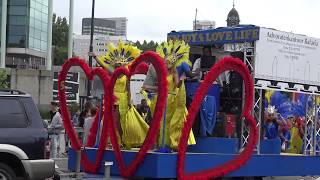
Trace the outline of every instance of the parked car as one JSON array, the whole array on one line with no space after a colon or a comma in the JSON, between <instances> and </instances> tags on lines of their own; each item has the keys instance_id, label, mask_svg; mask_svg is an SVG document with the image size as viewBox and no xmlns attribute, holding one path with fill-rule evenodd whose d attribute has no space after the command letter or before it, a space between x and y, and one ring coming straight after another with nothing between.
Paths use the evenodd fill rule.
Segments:
<instances>
[{"instance_id":1,"label":"parked car","mask_svg":"<svg viewBox=\"0 0 320 180\"><path fill-rule=\"evenodd\" d=\"M48 139L48 133L44 126L38 110L30 95L27 94L20 91L4 89L0 89L0 165L0 179L10 180L14 180L19 178L32 180L43 179L50 177L53 175L55 168L54 160L49 159L50 151L50 142Z\"/></svg>"}]
</instances>

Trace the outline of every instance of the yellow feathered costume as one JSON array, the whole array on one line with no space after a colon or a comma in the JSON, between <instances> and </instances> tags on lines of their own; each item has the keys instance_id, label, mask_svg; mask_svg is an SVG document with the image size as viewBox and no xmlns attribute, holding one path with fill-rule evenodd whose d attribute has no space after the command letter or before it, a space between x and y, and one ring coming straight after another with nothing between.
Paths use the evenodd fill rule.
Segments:
<instances>
[{"instance_id":1,"label":"yellow feathered costume","mask_svg":"<svg viewBox=\"0 0 320 180\"><path fill-rule=\"evenodd\" d=\"M130 92L128 88L130 81L128 81L126 76L120 76L116 82L114 89L114 93L117 98L117 100L115 104L118 108L119 112L121 129L122 134L121 139L126 148L137 147L142 145L147 133L149 126L140 115L137 111L134 106L128 106L130 100L128 94ZM135 58L139 56L141 51L136 47L129 44L125 44L120 40L117 47L111 43L106 46L108 51L105 56L101 56L98 61L98 62L103 68L108 69L111 67L114 68L117 66L127 67Z\"/></svg>"},{"instance_id":2,"label":"yellow feathered costume","mask_svg":"<svg viewBox=\"0 0 320 180\"><path fill-rule=\"evenodd\" d=\"M174 84L173 74L169 74L167 78L168 84L168 92L166 117L165 138L165 144L169 146L174 149L176 149L178 145L186 117L188 113L186 106L186 94L185 87L183 81L180 88L176 87L175 82ZM183 41L174 41L170 40L169 42L165 42L157 47L157 51L161 57L165 59L168 68L173 67L171 68L176 68L184 62L190 65L192 64L189 60L189 46ZM191 129L190 135L188 140L188 144L191 145L196 143L192 130ZM160 143L162 139L162 132L160 135ZM155 99L151 102L155 103ZM161 132L163 127L161 127ZM153 105L150 106L153 107Z\"/></svg>"}]
</instances>

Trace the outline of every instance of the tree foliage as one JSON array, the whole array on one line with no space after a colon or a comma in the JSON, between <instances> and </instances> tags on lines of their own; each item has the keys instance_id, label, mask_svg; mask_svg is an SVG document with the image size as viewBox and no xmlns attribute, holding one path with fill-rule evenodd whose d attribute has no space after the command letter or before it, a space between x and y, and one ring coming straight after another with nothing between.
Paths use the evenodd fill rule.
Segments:
<instances>
[{"instance_id":1,"label":"tree foliage","mask_svg":"<svg viewBox=\"0 0 320 180\"><path fill-rule=\"evenodd\" d=\"M8 77L6 71L4 69L0 69L0 88L9 88L9 84L7 80L9 79L7 79Z\"/></svg>"},{"instance_id":2,"label":"tree foliage","mask_svg":"<svg viewBox=\"0 0 320 180\"><path fill-rule=\"evenodd\" d=\"M141 45L141 42L139 41L137 41L133 44L138 48L144 52L149 51L156 51L156 47L158 46L158 43L153 41L147 42L145 39Z\"/></svg>"},{"instance_id":3,"label":"tree foliage","mask_svg":"<svg viewBox=\"0 0 320 180\"><path fill-rule=\"evenodd\" d=\"M54 65L61 65L63 64L65 59L67 59L68 55L67 53L68 51L67 47L68 45L68 34L69 26L66 18L64 16L63 18L59 16L57 17L55 13L53 16L52 39L53 51L53 59Z\"/></svg>"}]
</instances>

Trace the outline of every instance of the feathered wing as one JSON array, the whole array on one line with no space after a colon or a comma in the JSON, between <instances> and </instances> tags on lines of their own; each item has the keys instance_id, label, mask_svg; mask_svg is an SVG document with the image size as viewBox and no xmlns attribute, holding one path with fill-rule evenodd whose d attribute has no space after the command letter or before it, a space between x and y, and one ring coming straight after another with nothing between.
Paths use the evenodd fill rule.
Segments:
<instances>
[{"instance_id":1,"label":"feathered wing","mask_svg":"<svg viewBox=\"0 0 320 180\"><path fill-rule=\"evenodd\" d=\"M120 64L124 66L126 66L128 65L135 59L139 56L141 52L137 47L130 44L125 44L123 41L119 40L118 44L116 47L113 43L109 43L107 46L107 52L104 56L100 56L98 59L98 63L103 67L105 68L109 66L113 66L116 64Z\"/></svg>"}]
</instances>

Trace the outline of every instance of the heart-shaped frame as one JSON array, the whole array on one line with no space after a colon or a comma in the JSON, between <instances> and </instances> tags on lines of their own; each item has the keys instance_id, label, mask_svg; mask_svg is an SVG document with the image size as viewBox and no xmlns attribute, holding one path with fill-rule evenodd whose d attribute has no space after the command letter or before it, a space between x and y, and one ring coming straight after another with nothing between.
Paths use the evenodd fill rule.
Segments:
<instances>
[{"instance_id":1,"label":"heart-shaped frame","mask_svg":"<svg viewBox=\"0 0 320 180\"><path fill-rule=\"evenodd\" d=\"M192 102L188 111L189 113L185 122L179 144L178 149L177 171L178 179L212 179L220 177L237 169L244 165L251 156L256 146L258 134L257 133L256 122L250 113L252 109L253 101L254 90L253 85L253 80L248 69L245 65L240 59L231 57L225 57L213 66L198 89L198 90L194 97L194 101ZM228 70L232 70L240 74L243 79L245 87L245 102L243 112L241 117L246 119L250 126L250 132L248 142L245 148L236 158L214 168L188 174L185 174L184 170L188 136L193 124L195 120L195 117L198 111L202 101L212 84L218 77L221 73Z\"/></svg>"},{"instance_id":2,"label":"heart-shaped frame","mask_svg":"<svg viewBox=\"0 0 320 180\"><path fill-rule=\"evenodd\" d=\"M112 108L115 100L107 101L106 105L106 109L110 115L108 120L109 124L108 125L110 132L111 140L116 158L118 163L121 174L124 177L131 177L135 172L147 154L147 151L155 144L157 135L158 135L160 129L160 125L165 109L165 104L167 96L168 91L167 86L167 70L163 60L157 53L151 52L146 52L138 57L130 66L129 69L124 68L120 68L116 69L112 75L111 80L109 86L110 90L108 96L112 96L114 87L116 81L120 75L126 75L129 80L131 76L135 71L136 67L143 62L150 62L156 69L158 84L158 95L155 109L158 110L153 113L153 120L150 127L145 140L139 151L136 155L134 159L127 168L126 166L120 149L120 147L117 138L115 127L116 127L112 118L114 117Z\"/></svg>"},{"instance_id":3,"label":"heart-shaped frame","mask_svg":"<svg viewBox=\"0 0 320 180\"><path fill-rule=\"evenodd\" d=\"M109 76L103 68L91 68L87 65L85 61L79 58L71 58L66 61L62 66L62 68L58 78L58 96L60 104L60 107L63 119L63 123L67 133L70 139L72 148L76 151L80 151L83 146L78 137L73 127L68 111L66 99L65 86L65 82L67 74L71 67L78 66L84 71L89 80L93 80L93 76L98 76L102 81L105 93L106 94L108 90L108 84L110 80ZM92 164L89 159L85 153L81 152L81 164L86 172L90 172L95 173L100 168L101 164L102 157L106 146L107 140L107 128L103 128L102 131L101 139L100 139L98 151L95 163ZM93 136L89 137L88 141L95 141L91 138L96 138ZM105 101L110 100L106 97L103 97ZM104 124L108 124L105 119L103 119ZM104 118L108 115L105 111Z\"/></svg>"}]
</instances>

